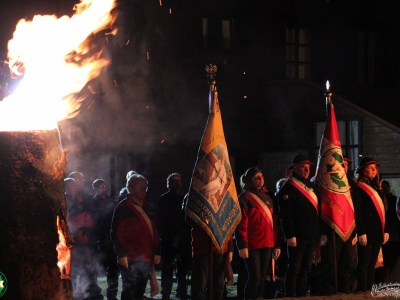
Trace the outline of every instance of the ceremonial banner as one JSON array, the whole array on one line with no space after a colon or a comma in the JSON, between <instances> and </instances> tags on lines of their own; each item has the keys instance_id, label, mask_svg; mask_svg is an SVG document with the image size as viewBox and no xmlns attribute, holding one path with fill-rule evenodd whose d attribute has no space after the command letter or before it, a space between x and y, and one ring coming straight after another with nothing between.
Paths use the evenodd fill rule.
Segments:
<instances>
[{"instance_id":1,"label":"ceremonial banner","mask_svg":"<svg viewBox=\"0 0 400 300\"><path fill-rule=\"evenodd\" d=\"M351 198L350 188L344 168L344 161L342 153L341 144L336 121L333 105L330 105L330 109L320 147L319 156L316 174L316 180L320 188L321 198L321 219L325 222L340 236L343 241L347 241L355 227L355 219L353 202Z\"/></svg>"},{"instance_id":2,"label":"ceremonial banner","mask_svg":"<svg viewBox=\"0 0 400 300\"><path fill-rule=\"evenodd\" d=\"M223 130L222 119L218 99L218 93L214 91L210 112L205 130L202 139L195 168L192 177L188 200L185 209L185 213L206 231L212 240L214 245L221 252L226 244L229 240L241 218L241 214L228 152Z\"/></svg>"}]
</instances>

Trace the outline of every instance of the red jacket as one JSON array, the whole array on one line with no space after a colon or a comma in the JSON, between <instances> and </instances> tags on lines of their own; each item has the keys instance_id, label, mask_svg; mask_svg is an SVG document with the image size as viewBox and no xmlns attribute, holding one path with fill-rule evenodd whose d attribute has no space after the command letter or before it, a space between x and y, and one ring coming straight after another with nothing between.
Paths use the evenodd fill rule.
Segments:
<instances>
[{"instance_id":1,"label":"red jacket","mask_svg":"<svg viewBox=\"0 0 400 300\"><path fill-rule=\"evenodd\" d=\"M150 220L153 230L153 238L151 235L147 226L141 220L133 207L132 209L133 204L129 201L130 197L128 193L128 198L120 202L115 208L111 228L111 236L118 258L127 256L128 262L139 261L154 261L154 255L160 255L160 240L157 225L155 212L148 202L144 201L142 205L142 208Z\"/></svg>"},{"instance_id":2,"label":"red jacket","mask_svg":"<svg viewBox=\"0 0 400 300\"><path fill-rule=\"evenodd\" d=\"M68 195L66 196L67 202L67 220L71 233L73 236L75 245L81 244L82 245L88 245L89 241L89 236L90 232L93 222L91 218L88 210L84 207L82 198L80 196L76 195L74 199L70 199Z\"/></svg>"},{"instance_id":3,"label":"red jacket","mask_svg":"<svg viewBox=\"0 0 400 300\"><path fill-rule=\"evenodd\" d=\"M279 224L277 216L274 213L272 194L271 197L266 194L257 193L255 190L251 192L257 195L262 200L266 201L272 216L273 228L271 225L263 215L258 206L251 201L246 193L242 193L239 197L239 202L241 207L242 217L241 221L236 229L236 235L235 235L239 249L248 248L250 251L255 249L268 248L279 248L278 242L279 230Z\"/></svg>"}]
</instances>

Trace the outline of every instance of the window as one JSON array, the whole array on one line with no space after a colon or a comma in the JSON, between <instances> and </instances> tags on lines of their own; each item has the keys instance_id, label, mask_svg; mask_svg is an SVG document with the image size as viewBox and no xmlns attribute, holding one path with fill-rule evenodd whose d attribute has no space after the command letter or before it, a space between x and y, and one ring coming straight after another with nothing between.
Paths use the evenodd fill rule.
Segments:
<instances>
[{"instance_id":1,"label":"window","mask_svg":"<svg viewBox=\"0 0 400 300\"><path fill-rule=\"evenodd\" d=\"M357 35L357 80L359 84L373 84L375 79L374 80L375 66L375 32L366 32L360 31Z\"/></svg>"},{"instance_id":2,"label":"window","mask_svg":"<svg viewBox=\"0 0 400 300\"><path fill-rule=\"evenodd\" d=\"M223 48L228 49L229 49L231 45L230 34L230 30L231 26L230 25L230 21L228 20L223 20L222 23L222 32L223 44Z\"/></svg>"},{"instance_id":3,"label":"window","mask_svg":"<svg viewBox=\"0 0 400 300\"><path fill-rule=\"evenodd\" d=\"M217 20L213 19L203 18L202 23L203 47L221 47L225 49L231 49L231 44L232 22L229 20Z\"/></svg>"},{"instance_id":4,"label":"window","mask_svg":"<svg viewBox=\"0 0 400 300\"><path fill-rule=\"evenodd\" d=\"M310 77L310 57L311 59L310 49L311 35L310 30L301 28L286 28L286 78L298 78L302 79Z\"/></svg>"},{"instance_id":5,"label":"window","mask_svg":"<svg viewBox=\"0 0 400 300\"><path fill-rule=\"evenodd\" d=\"M208 20L207 18L203 18L202 21L202 25L203 41L203 47L207 47L208 45Z\"/></svg>"},{"instance_id":6,"label":"window","mask_svg":"<svg viewBox=\"0 0 400 300\"><path fill-rule=\"evenodd\" d=\"M353 162L350 168L354 167L358 165L359 157L359 143L360 139L359 132L359 121L355 120L348 121L337 121L338 129L342 147L343 154L347 156ZM316 122L316 157L318 157L319 148L324 131L326 122Z\"/></svg>"}]
</instances>

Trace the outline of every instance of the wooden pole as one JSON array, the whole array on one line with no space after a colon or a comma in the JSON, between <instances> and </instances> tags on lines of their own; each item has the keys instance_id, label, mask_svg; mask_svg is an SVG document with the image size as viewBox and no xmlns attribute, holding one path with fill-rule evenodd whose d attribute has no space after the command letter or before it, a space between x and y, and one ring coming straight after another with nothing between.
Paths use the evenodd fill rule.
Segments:
<instances>
[{"instance_id":1,"label":"wooden pole","mask_svg":"<svg viewBox=\"0 0 400 300\"><path fill-rule=\"evenodd\" d=\"M333 257L332 257L334 276L334 282L335 294L339 293L338 292L337 279L337 268L336 249L336 241L335 232L333 228L332 231L332 253ZM332 102L331 98L332 94L330 90L330 85L328 80L326 83L326 94L325 92L326 100L326 116L328 117L330 113Z\"/></svg>"},{"instance_id":2,"label":"wooden pole","mask_svg":"<svg viewBox=\"0 0 400 300\"><path fill-rule=\"evenodd\" d=\"M212 105L214 99L214 95L216 88L216 82L214 77L216 76L217 67L215 65L209 64L211 65L206 66L206 70L207 74L209 77L209 87L210 85L209 94L209 111L211 111ZM208 282L208 292L209 296L208 298L209 300L213 300L213 244L211 238L209 238L209 255Z\"/></svg>"}]
</instances>

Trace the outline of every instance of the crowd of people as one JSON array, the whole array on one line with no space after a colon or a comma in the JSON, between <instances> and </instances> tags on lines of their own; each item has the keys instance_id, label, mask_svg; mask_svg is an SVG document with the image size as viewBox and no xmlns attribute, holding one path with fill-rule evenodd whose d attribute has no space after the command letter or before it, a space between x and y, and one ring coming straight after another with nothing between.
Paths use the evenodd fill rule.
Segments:
<instances>
[{"instance_id":1,"label":"crowd of people","mask_svg":"<svg viewBox=\"0 0 400 300\"><path fill-rule=\"evenodd\" d=\"M144 299L146 287L150 282L150 295L162 294L162 299L169 299L174 292L176 298L205 300L210 289L214 300L226 298L227 271L236 251L239 264L237 284L237 299L256 299L326 295L337 293L365 293L370 292L374 283L400 282L400 199L391 193L390 182L382 179L378 171L380 164L372 158L363 157L355 169L355 176L347 175L350 188L355 227L344 240L321 217L321 197L318 185L310 175L313 164L305 155L297 154L286 171L286 177L278 181L274 192L266 189L262 171L256 167L249 168L240 178L241 190L239 201L242 218L222 253L214 247L211 266L210 255L211 240L202 227L184 213L186 193L183 189L181 174L171 173L167 179L167 192L163 194L153 203L147 199L147 179L133 170L126 175L126 186L122 188L117 201L109 196L106 181L97 178L92 184L93 194L85 192L85 178L81 172L72 172L65 180L65 190L67 205L67 218L74 241L71 256L71 279L75 300L104 299L96 278L104 273L107 280L107 300L117 299L119 277L122 281L121 300ZM352 161L344 156L343 165L346 174ZM161 271L161 292L155 274L155 268ZM175 272L177 289L172 291ZM211 272L213 281L208 281Z\"/></svg>"}]
</instances>

